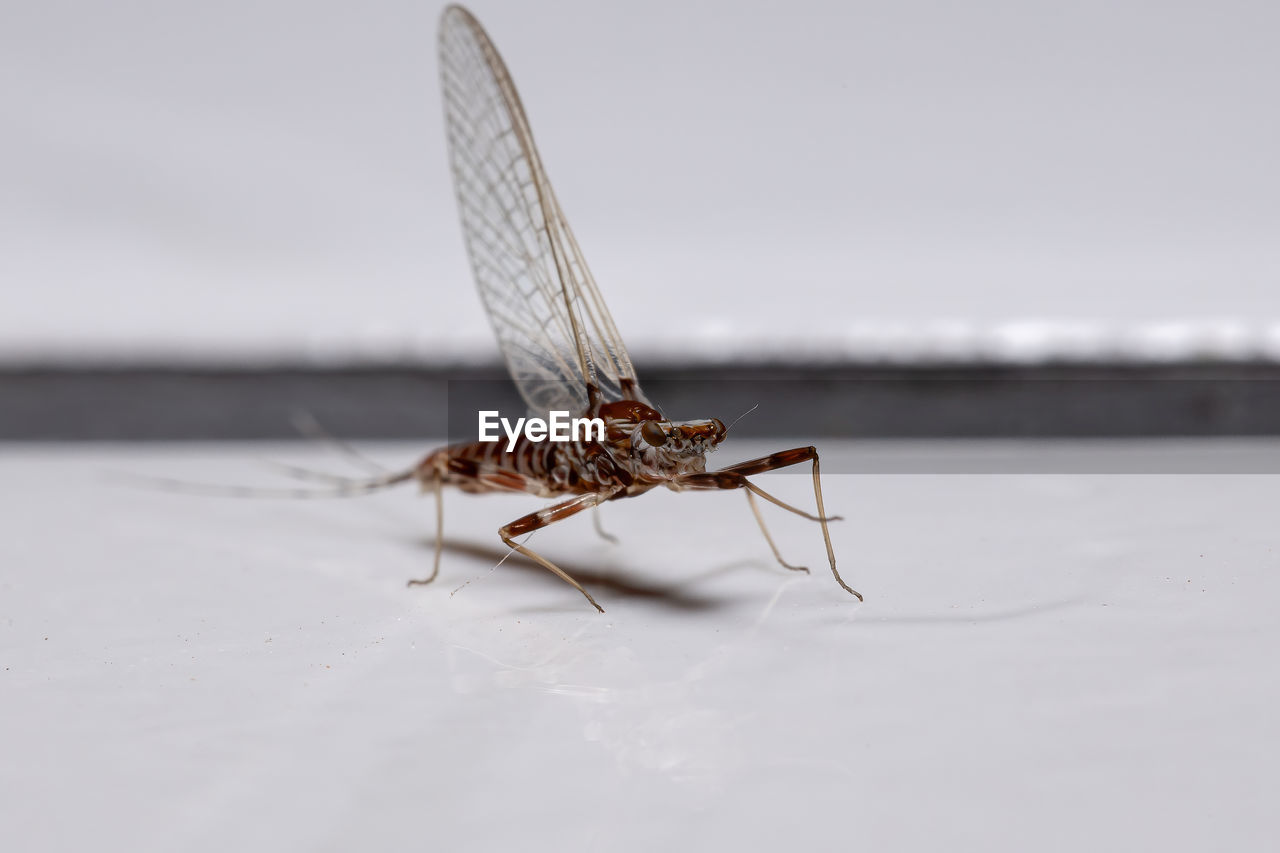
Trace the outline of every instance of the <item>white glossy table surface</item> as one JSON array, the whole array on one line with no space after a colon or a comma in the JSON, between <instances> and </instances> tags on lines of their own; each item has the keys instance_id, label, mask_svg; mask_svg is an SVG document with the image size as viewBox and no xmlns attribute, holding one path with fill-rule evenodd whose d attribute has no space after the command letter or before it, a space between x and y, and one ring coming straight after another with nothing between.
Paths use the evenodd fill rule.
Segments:
<instances>
[{"instance_id":1,"label":"white glossy table surface","mask_svg":"<svg viewBox=\"0 0 1280 853\"><path fill-rule=\"evenodd\" d=\"M1280 638L1279 476L1187 474L849 474L838 442L825 444L827 507L848 517L832 530L845 578L867 595L861 606L831 582L816 525L766 509L783 553L816 569L806 578L775 566L740 494L655 494L605 507L602 522L623 544L601 541L585 516L535 535L532 544L586 582L608 612L597 615L574 590L517 558L490 572L502 553L495 527L541 505L533 498L448 496L443 577L434 587L406 589L404 581L429 567L432 506L407 490L347 501L233 500L145 491L105 481L110 470L233 483L276 483L260 457L341 468L320 449L300 445L0 446L0 720L0 820L7 850L482 850L825 849L908 850L1265 849L1278 791L1275 654ZM931 455L938 471L967 450L946 444L881 446L885 455ZM807 476L770 475L768 488L801 504L810 500ZM427 446L374 445L371 452L392 465L410 461ZM762 448L742 442L721 452L728 463ZM1057 446L1087 458L1091 447Z\"/></svg>"}]
</instances>

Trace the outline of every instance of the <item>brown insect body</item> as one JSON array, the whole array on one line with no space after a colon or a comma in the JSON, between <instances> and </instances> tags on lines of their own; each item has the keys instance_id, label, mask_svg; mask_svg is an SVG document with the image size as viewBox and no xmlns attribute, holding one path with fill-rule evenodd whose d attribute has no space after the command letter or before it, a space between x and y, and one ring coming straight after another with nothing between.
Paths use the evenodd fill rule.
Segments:
<instances>
[{"instance_id":1,"label":"brown insect body","mask_svg":"<svg viewBox=\"0 0 1280 853\"><path fill-rule=\"evenodd\" d=\"M727 430L719 419L671 422L646 404L632 399L597 404L584 415L601 418L605 424L605 441L533 442L521 433L510 450L502 442L474 442L447 446L428 455L418 466L414 475L426 486L438 479L443 486L452 486L473 494L521 491L543 498L610 492L609 500L637 496L661 484L680 491L683 478L706 472L705 454L722 442ZM642 430L661 437L656 445L642 436Z\"/></svg>"}]
</instances>

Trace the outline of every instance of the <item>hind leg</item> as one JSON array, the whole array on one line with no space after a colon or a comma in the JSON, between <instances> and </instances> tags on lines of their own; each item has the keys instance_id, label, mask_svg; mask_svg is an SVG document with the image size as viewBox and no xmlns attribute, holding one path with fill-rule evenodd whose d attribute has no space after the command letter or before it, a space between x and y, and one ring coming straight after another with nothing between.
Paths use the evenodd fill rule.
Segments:
<instances>
[{"instance_id":1,"label":"hind leg","mask_svg":"<svg viewBox=\"0 0 1280 853\"><path fill-rule=\"evenodd\" d=\"M443 500L441 479L437 476L431 479L431 487L434 494L436 513L436 532L432 573L428 577L421 579L412 579L407 582L409 587L430 584L438 575L441 561L443 546Z\"/></svg>"}]
</instances>

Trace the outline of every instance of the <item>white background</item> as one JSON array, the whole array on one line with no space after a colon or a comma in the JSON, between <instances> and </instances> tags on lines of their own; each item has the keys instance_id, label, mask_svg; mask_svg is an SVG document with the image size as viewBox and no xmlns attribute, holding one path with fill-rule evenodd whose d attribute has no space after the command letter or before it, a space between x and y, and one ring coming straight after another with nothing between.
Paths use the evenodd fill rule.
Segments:
<instances>
[{"instance_id":1,"label":"white background","mask_svg":"<svg viewBox=\"0 0 1280 853\"><path fill-rule=\"evenodd\" d=\"M1268 2L894 3L547 3L479 2L474 8L512 67L557 190L632 349L652 359L782 349L815 355L937 348L943 355L992 346L1093 351L1118 338L1140 349L1198 346L1229 354L1280 353L1280 177L1273 165L1280 142L1279 12ZM497 356L462 253L444 152L434 45L438 6L425 2L9 3L0 15L0 355L12 358L382 358L471 359Z\"/></svg>"}]
</instances>

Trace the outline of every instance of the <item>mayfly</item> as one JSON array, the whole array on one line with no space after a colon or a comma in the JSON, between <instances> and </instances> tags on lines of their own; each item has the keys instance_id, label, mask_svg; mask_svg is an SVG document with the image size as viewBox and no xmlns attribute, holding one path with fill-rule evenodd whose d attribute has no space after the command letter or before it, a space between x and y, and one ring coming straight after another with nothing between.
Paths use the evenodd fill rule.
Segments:
<instances>
[{"instance_id":1,"label":"mayfly","mask_svg":"<svg viewBox=\"0 0 1280 853\"><path fill-rule=\"evenodd\" d=\"M790 449L710 472L704 457L725 439L727 428L718 418L673 422L655 409L641 390L627 352L549 182L511 76L488 35L470 12L456 4L443 11L439 34L439 55L450 159L465 241L474 277L511 375L532 414L566 411L601 419L606 425L604 440L536 443L521 435L510 449L490 441L451 445L431 453L412 469L365 481L328 478L340 487L329 494L358 495L413 480L435 496L437 529L432 574L409 584L426 584L437 578L443 547L442 489L452 486L469 493L520 492L560 502L507 523L497 531L505 544L576 588L598 610L604 610L581 584L559 566L515 539L609 501L637 496L661 485L675 491L742 489L776 560L789 570L809 571L784 561L764 523L757 497L820 524L831 570L840 586L861 600L862 596L846 584L837 570L821 491L818 454L813 446ZM807 462L811 464L817 516L793 507L758 487L749 476Z\"/></svg>"},{"instance_id":2,"label":"mayfly","mask_svg":"<svg viewBox=\"0 0 1280 853\"><path fill-rule=\"evenodd\" d=\"M498 532L504 543L572 585L598 610L603 610L587 590L559 566L514 539L611 500L640 495L660 485L676 491L743 489L774 556L788 569L805 570L784 562L765 527L756 496L820 523L833 576L844 589L861 599L838 573L821 492L818 455L814 446L787 450L716 471L707 471L705 456L725 438L726 426L718 419L672 422L654 409L641 390L626 349L549 182L512 77L485 30L468 10L451 5L442 14L439 36L440 67L450 156L465 240L474 276L512 377L531 412L572 411L603 419L607 428L604 442L533 443L522 436L509 453L493 443L456 444L430 453L410 475L436 496L438 522L442 487L453 486L467 492L517 491L562 501L504 525ZM770 495L748 479L752 475L810 461L818 515L810 515ZM438 575L443 533L437 523L435 562L428 583Z\"/></svg>"}]
</instances>

